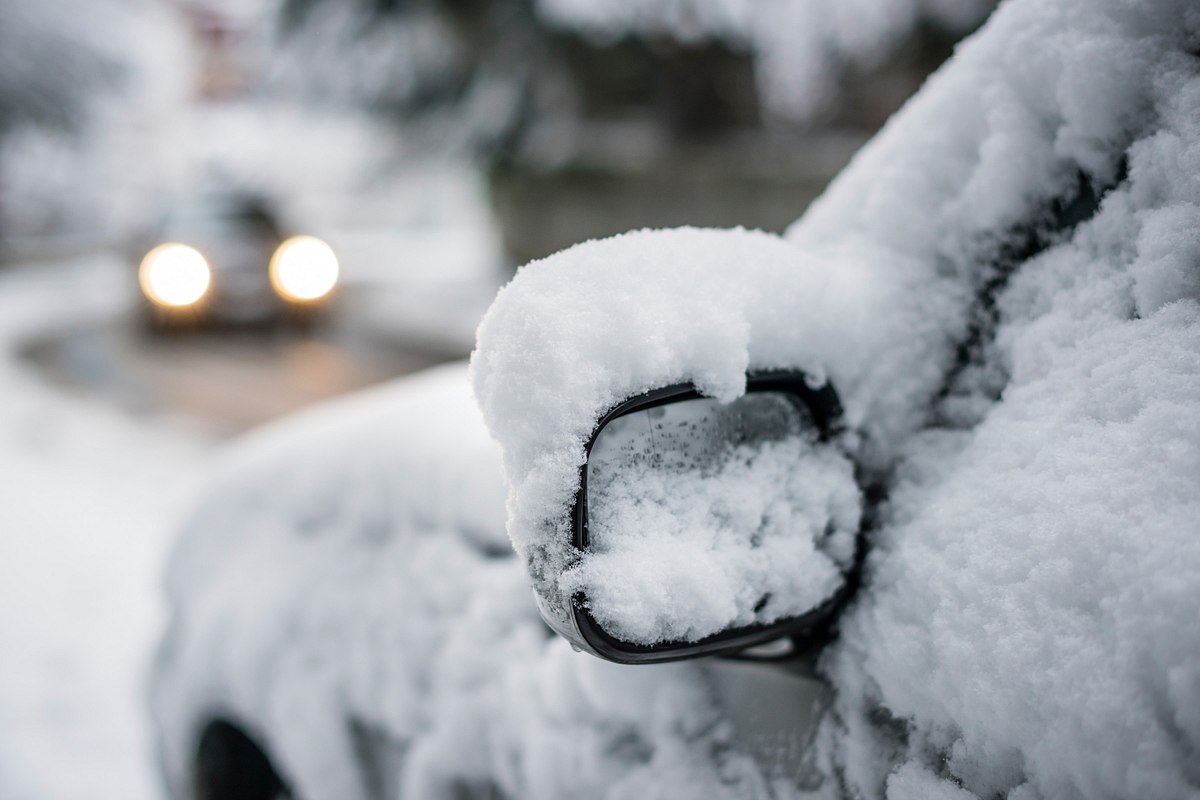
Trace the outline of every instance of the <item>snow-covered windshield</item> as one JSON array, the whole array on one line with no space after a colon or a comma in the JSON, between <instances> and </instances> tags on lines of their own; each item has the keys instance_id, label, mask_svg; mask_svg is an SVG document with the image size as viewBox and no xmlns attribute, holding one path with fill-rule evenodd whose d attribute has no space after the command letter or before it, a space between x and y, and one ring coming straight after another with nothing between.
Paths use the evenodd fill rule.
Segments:
<instances>
[{"instance_id":1,"label":"snow-covered windshield","mask_svg":"<svg viewBox=\"0 0 1200 800\"><path fill-rule=\"evenodd\" d=\"M710 398L691 399L626 414L611 421L597 434L588 463L587 496L589 547L579 564L564 574L561 583L564 593L584 592L594 616L609 633L625 641L641 644L698 639L734 626L769 622L810 611L833 594L851 557L859 513L858 494L849 460L830 444L820 442L810 416L787 394L764 390L725 404Z\"/></svg>"}]
</instances>

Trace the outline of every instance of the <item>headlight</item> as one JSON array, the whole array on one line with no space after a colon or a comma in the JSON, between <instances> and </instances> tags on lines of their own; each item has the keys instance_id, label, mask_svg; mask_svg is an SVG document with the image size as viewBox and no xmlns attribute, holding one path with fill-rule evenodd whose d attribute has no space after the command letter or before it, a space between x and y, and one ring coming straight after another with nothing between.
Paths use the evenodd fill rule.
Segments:
<instances>
[{"instance_id":1,"label":"headlight","mask_svg":"<svg viewBox=\"0 0 1200 800\"><path fill-rule=\"evenodd\" d=\"M339 268L336 256L328 244L312 236L298 236L289 239L281 244L273 255L270 265L270 279L277 293L286 299L294 301L311 301L323 297L332 290L338 279Z\"/></svg>"},{"instance_id":2,"label":"headlight","mask_svg":"<svg viewBox=\"0 0 1200 800\"><path fill-rule=\"evenodd\" d=\"M190 305L201 299L208 290L211 279L210 268L203 256L195 249L187 245L176 243L167 243L154 248L144 257L139 270L139 280L143 293L156 304L167 307L182 307Z\"/></svg>"}]
</instances>

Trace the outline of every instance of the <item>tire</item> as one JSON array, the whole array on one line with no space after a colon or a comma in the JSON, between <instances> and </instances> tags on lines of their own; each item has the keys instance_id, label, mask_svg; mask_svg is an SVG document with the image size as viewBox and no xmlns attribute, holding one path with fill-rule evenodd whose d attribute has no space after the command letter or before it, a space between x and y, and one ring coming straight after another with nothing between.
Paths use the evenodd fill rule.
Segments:
<instances>
[{"instance_id":1,"label":"tire","mask_svg":"<svg viewBox=\"0 0 1200 800\"><path fill-rule=\"evenodd\" d=\"M291 792L274 767L269 757L259 745L238 727L226 721L219 720L209 723L200 736L197 747L193 771L193 800L285 800L292 797Z\"/></svg>"}]
</instances>

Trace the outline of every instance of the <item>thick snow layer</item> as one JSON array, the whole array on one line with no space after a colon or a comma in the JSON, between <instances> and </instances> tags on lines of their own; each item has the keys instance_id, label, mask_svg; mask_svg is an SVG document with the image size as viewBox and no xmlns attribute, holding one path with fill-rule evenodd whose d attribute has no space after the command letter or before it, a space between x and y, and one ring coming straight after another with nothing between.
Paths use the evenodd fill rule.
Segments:
<instances>
[{"instance_id":1,"label":"thick snow layer","mask_svg":"<svg viewBox=\"0 0 1200 800\"><path fill-rule=\"evenodd\" d=\"M177 791L189 781L195 735L213 717L232 719L265 741L300 797L357 800L382 785L404 797L450 797L496 789L500 796L550 800L563 797L768 797L770 783L750 758L732 747L732 731L717 709L701 663L638 669L578 657L540 622L519 566L504 538L499 456L473 406L465 366L453 364L296 417L264 430L236 449L191 518L174 556L168 580L174 613L170 634L161 651L153 693L164 766Z\"/></svg>"},{"instance_id":2,"label":"thick snow layer","mask_svg":"<svg viewBox=\"0 0 1200 800\"><path fill-rule=\"evenodd\" d=\"M578 558L570 539L568 512L574 498L586 442L601 415L631 396L666 385L693 381L702 391L726 403L742 395L748 368L799 367L818 377L827 372L817 353L822 344L862 347L849 336L840 343L827 338L837 334L818 316L805 313L831 292L829 276L802 261L793 247L774 236L757 232L686 230L638 233L585 244L524 268L498 297L481 326L473 367L476 392L493 432L503 446L506 471L511 487L508 530L518 553L526 560L540 601L551 616L565 618L567 600L557 576ZM696 617L679 622L694 629L713 624ZM783 287L773 298L764 290ZM593 610L603 616L609 613L593 603Z\"/></svg>"},{"instance_id":3,"label":"thick snow layer","mask_svg":"<svg viewBox=\"0 0 1200 800\"><path fill-rule=\"evenodd\" d=\"M768 623L811 610L835 593L852 558L861 505L849 460L834 447L818 442L812 429L804 429L790 402L776 395L756 393L722 409L703 399L664 409L619 418L608 425L591 450L588 472L589 552L559 580L564 596L584 592L601 626L622 640L645 644L674 640L695 640L735 625ZM725 409L742 419L774 423L735 445L715 429Z\"/></svg>"},{"instance_id":4,"label":"thick snow layer","mask_svg":"<svg viewBox=\"0 0 1200 800\"><path fill-rule=\"evenodd\" d=\"M661 386L691 381L703 392L727 403L742 395L747 370L798 368L819 380L829 377L838 389L852 433L838 445L856 451L862 464L878 468L891 462L898 444L927 418L927 401L940 389L953 354L953 341L964 334L973 274L943 275L938 266L899 254L890 258L867 243L851 240L846 250L815 259L778 237L760 232L679 229L668 231L642 231L580 245L522 269L498 297L482 323L473 366L476 392L493 433L503 446L506 472L511 488L508 531L519 554L527 561L540 601L551 616L565 618L566 600L555 580L576 559L567 515L576 491L585 444L600 416L627 398Z\"/></svg>"},{"instance_id":5,"label":"thick snow layer","mask_svg":"<svg viewBox=\"0 0 1200 800\"><path fill-rule=\"evenodd\" d=\"M870 796L1200 797L1200 642L1193 616L1200 601L1200 340L1200 59L1200 8L1181 0L1144 3L1012 0L992 18L860 154L784 240L745 231L640 232L582 245L524 268L499 297L480 328L473 382L489 426L502 445L509 487L509 532L548 614L564 612L556 576L575 562L567 521L588 434L606 408L648 389L688 380L723 402L738 397L747 368L792 367L829 378L841 396L851 434L841 442L865 473L889 487L864 586L824 664L839 697L823 738L850 791ZM1103 198L1077 217L1054 213L1094 191Z\"/></svg>"}]
</instances>

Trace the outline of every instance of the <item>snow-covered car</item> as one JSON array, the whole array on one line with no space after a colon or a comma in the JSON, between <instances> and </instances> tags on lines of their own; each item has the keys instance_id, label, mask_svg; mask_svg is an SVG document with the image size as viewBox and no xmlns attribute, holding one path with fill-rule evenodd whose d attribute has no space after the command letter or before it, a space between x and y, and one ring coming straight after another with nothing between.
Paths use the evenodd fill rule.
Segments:
<instances>
[{"instance_id":1,"label":"snow-covered car","mask_svg":"<svg viewBox=\"0 0 1200 800\"><path fill-rule=\"evenodd\" d=\"M308 235L285 235L283 226L266 200L252 194L227 189L210 190L169 205L153 231L151 243L138 252L138 280L144 317L155 330L206 324L240 325L269 323L283 320L310 321L322 308L338 280L338 262L335 253L324 241Z\"/></svg>"},{"instance_id":2,"label":"snow-covered car","mask_svg":"<svg viewBox=\"0 0 1200 800\"><path fill-rule=\"evenodd\" d=\"M898 114L784 237L741 230L642 231L580 245L522 269L488 310L471 364L444 367L272 426L240 444L187 524L167 576L173 617L155 669L153 699L162 765L172 796L268 798L591 797L1200 798L1200 395L1200 8L1182 0L1010 0Z\"/></svg>"}]
</instances>

